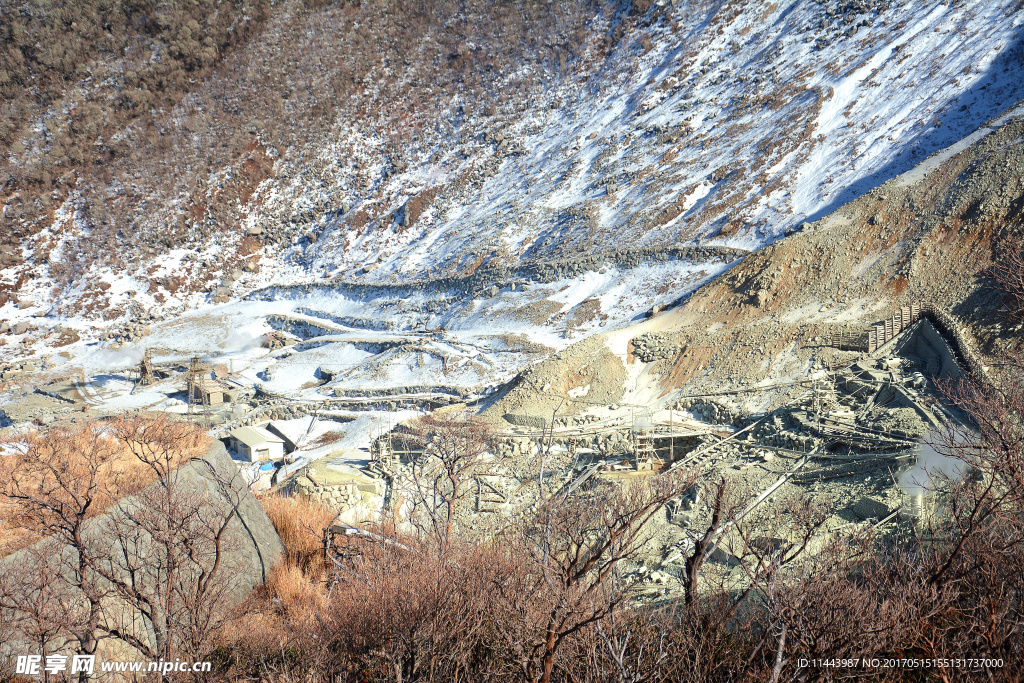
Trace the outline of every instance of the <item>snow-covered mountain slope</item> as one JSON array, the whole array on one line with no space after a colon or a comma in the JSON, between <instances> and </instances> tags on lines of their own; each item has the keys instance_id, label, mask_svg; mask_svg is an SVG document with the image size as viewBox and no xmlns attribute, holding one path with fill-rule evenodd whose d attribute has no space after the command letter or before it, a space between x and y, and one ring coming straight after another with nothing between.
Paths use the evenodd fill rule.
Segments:
<instances>
[{"instance_id":1,"label":"snow-covered mountain slope","mask_svg":"<svg viewBox=\"0 0 1024 683\"><path fill-rule=\"evenodd\" d=\"M631 267L608 264L598 270L552 278L550 282L494 282L485 287L460 289L401 286L382 288L315 286L268 289L244 301L204 308L152 325L136 343L114 350L87 345L84 341L65 349L71 365L86 373L127 369L141 359L141 346L151 349L157 361L184 360L194 354L248 368L247 382L258 382L270 392L313 400L340 389L353 392L428 387L469 392L508 381L524 366L603 329L619 329L645 317L653 307L671 304L727 269L737 260L696 263L676 261L643 262ZM260 339L275 329L298 341L294 346L272 355L260 347ZM164 397L142 397L154 405Z\"/></svg>"},{"instance_id":2,"label":"snow-covered mountain slope","mask_svg":"<svg viewBox=\"0 0 1024 683\"><path fill-rule=\"evenodd\" d=\"M76 277L59 279L52 270L72 250L88 249L90 226L73 200L53 209L53 225L24 242L25 263L2 273L11 293L0 314L10 327L2 355L21 355L68 342L70 329L87 341L107 326L209 309L269 287L349 283L353 286L398 285L500 271L537 273L553 260L600 256L641 249L647 258L683 244L759 249L803 221L822 215L974 130L1023 97L1020 0L936 3L830 2L678 2L651 9L643 21L627 24L615 12L595 15L570 67L529 65L493 75L493 89L511 88L494 112L480 113L457 96L418 116L420 133L396 154L390 125L408 113L385 107L375 122L343 115L307 149L282 151L258 139L244 165L220 170L204 182L208 199L256 165L264 178L233 205L239 227L179 246L133 255L122 268L98 258ZM503 334L520 319L513 311L540 305L548 312L517 332L563 339L625 324L653 305L671 303L723 269L729 259L614 262L611 272L598 257L582 268L537 279L535 291L498 286L499 294L432 290L429 317L414 309L416 287L394 301L374 293L320 307L332 315L388 319L401 330L493 327ZM197 207L195 198L156 203L136 230L153 236ZM610 54L599 52L602 35L625 27ZM306 295L295 289L280 297L301 308ZM195 102L180 105L175 115L186 119ZM488 306L514 313L485 316ZM410 59L403 78L417 75Z\"/></svg>"},{"instance_id":3,"label":"snow-covered mountain slope","mask_svg":"<svg viewBox=\"0 0 1024 683\"><path fill-rule=\"evenodd\" d=\"M368 263L377 267L365 279L385 282L397 277L463 273L493 261L558 257L631 245L655 247L707 242L751 248L762 246L809 217L815 217L907 169L932 152L956 140L1022 97L1019 2L926 3L787 2L713 4L706 10L681 2L661 21L622 46L595 75L544 94L524 115L444 153L440 141L429 159L382 184L379 199L359 196L353 175L340 168L329 192L350 207L348 215L330 217L317 232L317 242L297 247L287 257L318 272L357 277ZM374 148L365 131L342 130L337 143L318 150L324 159L352 157L372 169ZM303 189L270 182L263 191L268 215L295 210L283 198ZM265 214L253 214L257 226Z\"/></svg>"},{"instance_id":4,"label":"snow-covered mountain slope","mask_svg":"<svg viewBox=\"0 0 1024 683\"><path fill-rule=\"evenodd\" d=\"M910 348L922 356L920 371L939 387L951 364L925 343L903 337L878 347L873 354L862 353L855 344L838 346L834 335L845 332L855 339L877 326L899 328L892 320L913 306L930 307L938 346L946 346L956 363L982 381L998 378L1006 358L1021 351L1024 326L1011 314L1012 298L992 276L992 263L1007 263L1020 251L1024 205L1024 105L974 135L812 224L808 228L749 255L727 273L694 293L685 303L655 318L592 337L528 369L490 409L495 417L524 410L536 415L586 413L609 416L608 406L570 400L581 368L599 368L587 377L588 384L609 386L604 403L647 410L668 408L682 396L710 397L750 411L774 410L797 383L820 379L854 362L887 364Z\"/></svg>"},{"instance_id":5,"label":"snow-covered mountain slope","mask_svg":"<svg viewBox=\"0 0 1024 683\"><path fill-rule=\"evenodd\" d=\"M757 249L807 218L818 217L964 136L1023 96L1020 0L922 3L804 0L789 2L677 2L650 9L641 22L624 23L624 13L596 12L569 66L528 64L490 75L489 89L504 93L496 110L481 114L458 95L412 114L402 102L379 103L373 120L345 111L306 148L277 149L273 140L255 140L250 157L201 179L206 195L187 197L186 177L178 197L137 197L144 211L134 232L155 237L185 217L194 230L204 209L241 178L258 183L231 204L231 215L217 219L238 227L181 248L123 255L129 265L111 267L106 251L73 280L50 277L70 251L89 250L89 213L74 196L53 211L53 225L24 243L25 264L3 274L17 298L39 304L52 314L132 315L121 292L131 292L142 309L189 309L216 296L231 297L274 282L316 282L326 277L365 282L400 282L471 273L483 265L611 252L617 249L711 243ZM439 77L409 58L405 65L378 66L371 76L410 82ZM192 121L195 100L181 104L169 120ZM393 139L414 118L419 135ZM600 50L610 32L618 37L610 54Z\"/></svg>"}]
</instances>

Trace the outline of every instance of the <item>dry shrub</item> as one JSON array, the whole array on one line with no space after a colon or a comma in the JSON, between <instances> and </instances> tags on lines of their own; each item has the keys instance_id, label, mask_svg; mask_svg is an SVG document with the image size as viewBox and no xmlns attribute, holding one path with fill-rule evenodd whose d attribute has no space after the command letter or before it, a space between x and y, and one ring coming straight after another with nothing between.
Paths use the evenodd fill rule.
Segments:
<instances>
[{"instance_id":1,"label":"dry shrub","mask_svg":"<svg viewBox=\"0 0 1024 683\"><path fill-rule=\"evenodd\" d=\"M396 673L403 680L454 680L451 674L468 671L488 647L489 623L500 613L494 602L492 588L506 570L499 556L486 550L454 544L442 560L433 544L418 544L414 539L395 536L389 544L362 538L344 537L336 538L345 569L326 572L323 564L308 563L304 571L294 561L284 560L267 581L220 631L216 640L218 652L229 657L225 676L230 680L306 680L311 681L390 680L385 672Z\"/></svg>"},{"instance_id":2,"label":"dry shrub","mask_svg":"<svg viewBox=\"0 0 1024 683\"><path fill-rule=\"evenodd\" d=\"M336 516L336 511L315 501L309 500L295 496L288 497L275 494L260 497L260 502L278 533L285 547L288 559L298 562L305 562L309 558L322 550L325 529L329 526Z\"/></svg>"},{"instance_id":3,"label":"dry shrub","mask_svg":"<svg viewBox=\"0 0 1024 683\"><path fill-rule=\"evenodd\" d=\"M323 434L310 443L310 447L319 447L329 445L337 442L343 439L345 435L343 432L330 431ZM318 386L322 383L318 381L311 382L314 386Z\"/></svg>"},{"instance_id":4,"label":"dry shrub","mask_svg":"<svg viewBox=\"0 0 1024 683\"><path fill-rule=\"evenodd\" d=\"M522 590L533 563L505 547L451 544L441 557L435 544L397 536L388 544L366 539L347 539L345 569L319 583L286 561L221 630L215 640L226 680L337 681L443 681L464 680L515 681L649 681L766 680L764 649L758 647L762 630L743 614L729 618L729 595L688 607L670 604L658 609L631 607L607 613L569 633L546 678L528 663L539 656L530 632L546 623L551 605ZM519 631L523 636L515 643L502 636Z\"/></svg>"},{"instance_id":5,"label":"dry shrub","mask_svg":"<svg viewBox=\"0 0 1024 683\"><path fill-rule=\"evenodd\" d=\"M287 560L275 567L265 584L269 597L280 599L282 608L287 614L297 617L308 616L324 609L326 605L327 591L321 578L323 573L312 566L306 572L293 561Z\"/></svg>"},{"instance_id":6,"label":"dry shrub","mask_svg":"<svg viewBox=\"0 0 1024 683\"><path fill-rule=\"evenodd\" d=\"M620 608L626 595L616 583L614 566L633 552L644 535L637 533L667 496L683 484L666 477L649 490L634 486L569 505L556 524L546 516L522 527L515 521L496 543L476 545L456 535L441 545L427 532L416 535L333 536L331 546L302 564L288 559L219 636L218 647L231 661L224 673L229 679L336 680L534 680L631 680L606 653L606 639L639 644L642 653L652 651L655 659L643 663L645 670L657 669L670 647L675 661L699 659L689 634L701 633L700 646L728 641L721 633L709 637L709 628L724 629L728 617L712 623L706 619L669 642L661 634L681 617ZM286 518L281 530L290 532L305 502L270 499L267 506L273 519ZM615 520L608 527L583 524L580 508L589 504L600 509L586 520ZM717 658L731 666L751 651L735 649L736 655ZM247 614L257 612L260 633L252 633ZM568 557L596 558L596 565L577 565ZM550 553L536 552L538 543L554 548ZM664 642L651 651L649 638ZM539 523L551 533L537 535Z\"/></svg>"},{"instance_id":7,"label":"dry shrub","mask_svg":"<svg viewBox=\"0 0 1024 683\"><path fill-rule=\"evenodd\" d=\"M264 596L259 599L255 595L241 605L245 613L222 624L217 635L218 648L212 658L221 667L236 666L242 663L231 660L252 657L256 652L261 659L270 660L289 647L288 643L294 637L294 633L284 629L280 614ZM245 662L250 666L268 669L268 665ZM264 680L276 680L268 675ZM226 656L227 661L216 661Z\"/></svg>"},{"instance_id":8,"label":"dry shrub","mask_svg":"<svg viewBox=\"0 0 1024 683\"><path fill-rule=\"evenodd\" d=\"M328 650L338 641L338 631L334 618L339 609L338 597L327 582L321 555L314 553L304 563L288 556L273 569L266 583L254 591L219 628L211 643L222 674L226 680L247 680L308 681L331 680L332 663L345 655ZM271 506L275 513L282 513L288 506ZM321 563L311 561L321 557Z\"/></svg>"},{"instance_id":9,"label":"dry shrub","mask_svg":"<svg viewBox=\"0 0 1024 683\"><path fill-rule=\"evenodd\" d=\"M25 453L0 458L0 553L6 554L52 532L54 518L68 515L76 508L84 505L83 518L90 518L102 513L120 498L138 491L157 479L160 472L139 456L159 450L168 456L175 467L206 451L210 439L196 426L163 418L153 421L121 418L106 424L90 421L57 424L44 430L4 438Z\"/></svg>"}]
</instances>

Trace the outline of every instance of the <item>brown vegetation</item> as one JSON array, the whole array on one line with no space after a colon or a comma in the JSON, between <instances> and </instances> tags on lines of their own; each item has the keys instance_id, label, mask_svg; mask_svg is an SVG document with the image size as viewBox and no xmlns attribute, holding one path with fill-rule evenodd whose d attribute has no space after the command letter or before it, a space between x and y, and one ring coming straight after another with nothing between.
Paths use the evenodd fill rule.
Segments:
<instances>
[{"instance_id":1,"label":"brown vegetation","mask_svg":"<svg viewBox=\"0 0 1024 683\"><path fill-rule=\"evenodd\" d=\"M681 475L658 477L621 488L613 485L576 498L551 500L537 518L510 524L491 544L467 545L455 533L437 540L432 526L415 535L325 535L321 562L301 569L291 557L223 630L217 642L232 680L328 680L335 676L343 680L556 680L566 668L583 673L586 662L576 660L588 646L592 657L603 662L605 646L599 641L584 643L614 619L631 628L630 587L620 581L620 563L635 557L646 538L646 523L685 482ZM312 535L299 536L290 531L298 514L289 514L285 535L302 539L289 544L290 554L303 554ZM269 500L273 518L281 518L279 500ZM313 519L321 513L313 509L302 516Z\"/></svg>"},{"instance_id":2,"label":"brown vegetation","mask_svg":"<svg viewBox=\"0 0 1024 683\"><path fill-rule=\"evenodd\" d=\"M443 535L437 539L433 525L414 533L342 534L331 528L334 511L297 499L269 497L262 500L286 545L287 555L266 582L227 621L212 597L201 610L187 601L168 605L136 595L139 610L167 623L175 640L148 654L181 653L214 659L222 680L327 681L695 681L832 680L833 670L799 667L800 658L992 658L1003 663L987 669L993 680L1010 680L1024 659L1017 635L1023 625L1024 564L1023 389L1018 381L1004 379L995 384L976 382L949 388L949 398L972 417L974 430L950 430L935 445L970 468L968 477L936 478L934 514L920 516L910 537L884 537L870 531L832 539L813 554L806 553L830 505L822 500L786 500L756 523L738 515L743 494L711 481L703 497L716 513L686 560L686 600L642 603L623 567L640 557L650 520L673 497L694 483L693 475L669 472L622 484L610 483L544 500L535 514L516 519L487 542L466 544L457 526L446 528L446 506L436 506ZM51 650L67 642L86 651L91 638L122 636L103 624L89 636L87 601L71 607L63 590L67 577L45 560L53 553L42 546L24 559L24 571L3 578L0 629L8 628L14 613L19 631ZM154 498L132 514L133 528L168 534L176 546L214 558L218 525L192 525L187 539L160 520L190 520L187 492L160 485ZM166 448L138 423L121 423L112 433L165 481ZM702 571L703 564L726 534L746 579L742 591ZM85 571L110 576L97 600L126 589L104 561L88 560ZM456 416L438 417L424 431L424 444L445 443L437 431L467 425ZM908 670L861 667L854 673L863 680L907 680ZM481 440L471 428L468 437L452 433L452 454L476 453ZM981 667L923 671L937 680L960 680ZM133 537L123 519L112 527L112 538ZM168 560L182 556L165 547Z\"/></svg>"},{"instance_id":3,"label":"brown vegetation","mask_svg":"<svg viewBox=\"0 0 1024 683\"><path fill-rule=\"evenodd\" d=\"M13 636L4 646L17 648L26 638L44 653L95 654L101 641L116 641L149 659L197 656L204 650L211 630L223 617L233 585L227 529L248 489L210 474L209 488L182 480L182 465L207 449L208 436L193 425L161 419L154 421L121 419L102 425L88 423L28 436L23 454L4 456L0 495L9 524L20 532L14 540L22 549L12 554L13 545L4 548L0 578L0 626L10 626ZM4 658L25 653L3 651Z\"/></svg>"},{"instance_id":4,"label":"brown vegetation","mask_svg":"<svg viewBox=\"0 0 1024 683\"><path fill-rule=\"evenodd\" d=\"M136 492L156 479L158 474L148 461L155 444L162 444L173 459L172 465L175 469L186 459L200 455L208 447L208 436L190 424L162 419L150 424L120 419L109 423L82 421L76 424L58 424L45 431L8 435L9 444L24 454L0 458L0 555L6 555L43 537L58 536L68 528L100 514L124 496ZM148 430L144 440L140 431L143 426Z\"/></svg>"},{"instance_id":5,"label":"brown vegetation","mask_svg":"<svg viewBox=\"0 0 1024 683\"><path fill-rule=\"evenodd\" d=\"M7 201L0 223L0 259L20 260L19 240L53 223L55 206L71 199L76 222L88 226L88 238L73 239L49 273L61 284L74 281L93 260L125 268L172 246L193 246L225 232L234 247L256 186L280 172L280 161L290 166L344 135L341 125L374 127L388 138L373 153L374 178L355 178L355 190L367 197L382 172L385 178L431 147L431 138L456 132L470 139L474 134L463 120L514 116L516 107L500 79L518 79L530 91L542 86L522 65L559 64L550 80L579 70L586 44L603 40L592 28L595 16L616 16L616 4L582 0L569 3L430 0L426 2L348 2L235 0L225 3L153 0L61 4L28 0L0 7L0 176ZM326 183L348 159L334 163L318 160L301 164L302 182ZM427 190L408 203L407 226L430 204L434 190ZM309 217L296 214L274 217L296 231ZM368 214L361 208L351 214L356 227Z\"/></svg>"},{"instance_id":6,"label":"brown vegetation","mask_svg":"<svg viewBox=\"0 0 1024 683\"><path fill-rule=\"evenodd\" d=\"M325 531L334 520L337 513L316 500L270 494L262 497L260 502L277 531L285 548L287 559L300 565L305 565L311 556L322 551Z\"/></svg>"}]
</instances>

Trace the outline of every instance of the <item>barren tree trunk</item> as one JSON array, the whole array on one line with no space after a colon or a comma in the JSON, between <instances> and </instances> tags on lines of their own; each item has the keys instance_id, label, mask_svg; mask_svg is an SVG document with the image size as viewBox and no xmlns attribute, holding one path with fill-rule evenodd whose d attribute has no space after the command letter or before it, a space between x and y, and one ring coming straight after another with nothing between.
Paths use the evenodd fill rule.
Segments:
<instances>
[{"instance_id":1,"label":"barren tree trunk","mask_svg":"<svg viewBox=\"0 0 1024 683\"><path fill-rule=\"evenodd\" d=\"M85 546L80 525L74 529L72 536L78 557L77 569L78 575L77 580L78 586L84 593L89 604L89 615L84 631L78 635L80 650L83 655L94 655L99 644L96 636L101 616L100 596L97 591L96 586L87 580L86 576L90 569L90 563L85 554ZM86 682L90 676L84 670L79 673L78 680L82 683Z\"/></svg>"},{"instance_id":2,"label":"barren tree trunk","mask_svg":"<svg viewBox=\"0 0 1024 683\"><path fill-rule=\"evenodd\" d=\"M545 647L545 651L542 663L542 674L540 679L540 683L549 683L552 674L556 643L556 633L553 625L549 625Z\"/></svg>"},{"instance_id":3,"label":"barren tree trunk","mask_svg":"<svg viewBox=\"0 0 1024 683\"><path fill-rule=\"evenodd\" d=\"M778 642L777 650L770 683L777 683L783 666L785 645L788 626L786 622L782 622L782 626Z\"/></svg>"},{"instance_id":4,"label":"barren tree trunk","mask_svg":"<svg viewBox=\"0 0 1024 683\"><path fill-rule=\"evenodd\" d=\"M723 479L718 485L712 511L712 518L706 532L703 537L696 541L692 554L686 558L685 567L684 601L687 606L694 604L696 594L696 584L709 547L711 546L718 527L722 511L723 500L727 482Z\"/></svg>"}]
</instances>

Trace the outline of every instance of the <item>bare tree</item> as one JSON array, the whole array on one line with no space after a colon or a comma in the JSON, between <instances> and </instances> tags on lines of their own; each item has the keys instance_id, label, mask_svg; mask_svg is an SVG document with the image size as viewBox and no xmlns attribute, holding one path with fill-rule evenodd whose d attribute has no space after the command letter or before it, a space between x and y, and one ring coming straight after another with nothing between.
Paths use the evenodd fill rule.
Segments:
<instances>
[{"instance_id":1,"label":"bare tree","mask_svg":"<svg viewBox=\"0 0 1024 683\"><path fill-rule=\"evenodd\" d=\"M766 612L776 616L773 625L777 639L770 680L774 683L779 680L784 665L789 622L780 614L776 604L776 579L783 569L805 555L812 541L819 536L823 524L830 513L832 506L829 499L792 496L785 500L767 517L767 521L753 527L734 517L732 526L743 545L745 558L741 563L747 575L748 586L735 597L728 612L730 616L738 610L752 593L760 593Z\"/></svg>"},{"instance_id":2,"label":"bare tree","mask_svg":"<svg viewBox=\"0 0 1024 683\"><path fill-rule=\"evenodd\" d=\"M956 602L960 642L973 650L1009 659L1022 656L1014 635L1024 628L1024 617L1019 598L1024 592L1024 386L1020 376L1024 368L1024 356L1010 354L1001 369L987 378L975 377L942 386L948 400L969 417L968 424L951 423L935 440L934 449L962 463L952 472L931 472L930 510L918 523L918 532L924 541L920 550L927 588L960 596Z\"/></svg>"},{"instance_id":3,"label":"bare tree","mask_svg":"<svg viewBox=\"0 0 1024 683\"><path fill-rule=\"evenodd\" d=\"M496 455L485 456L491 448L493 439L490 425L480 418L463 413L446 413L421 417L415 423L411 440L422 449L422 455L414 458L411 464L411 492L414 507L412 521L444 550L451 544L459 514L473 490L471 484L475 476L482 474L495 465Z\"/></svg>"},{"instance_id":4,"label":"bare tree","mask_svg":"<svg viewBox=\"0 0 1024 683\"><path fill-rule=\"evenodd\" d=\"M635 559L649 539L647 524L667 503L692 485L695 475L689 472L675 471L620 485L610 484L564 499L560 497L547 501L537 517L521 531L511 551L530 560L519 573L497 586L510 617L502 620L501 630L508 646L515 655L522 676L528 680L550 682L559 652L566 640L617 611L630 594L630 585L622 580L619 571L621 562Z\"/></svg>"},{"instance_id":5,"label":"bare tree","mask_svg":"<svg viewBox=\"0 0 1024 683\"><path fill-rule=\"evenodd\" d=\"M711 499L711 518L703 534L694 538L694 544L689 555L685 559L683 579L684 599L687 605L692 605L696 602L698 582L704 564L717 546L722 525L726 520L730 519L739 505L738 499L731 495L727 480L723 477L713 484L705 483L701 486L703 499Z\"/></svg>"},{"instance_id":6,"label":"bare tree","mask_svg":"<svg viewBox=\"0 0 1024 683\"><path fill-rule=\"evenodd\" d=\"M59 652L77 639L73 632L82 630L81 615L76 608L74 596L66 590L64 568L60 561L61 548L58 542L46 540L9 558L0 575L0 611L15 637L14 643L35 645L44 660L48 654Z\"/></svg>"},{"instance_id":7,"label":"bare tree","mask_svg":"<svg viewBox=\"0 0 1024 683\"><path fill-rule=\"evenodd\" d=\"M95 568L126 608L120 610L120 619L111 614L100 626L106 633L134 647L148 658L170 660L182 653L196 655L204 650L210 632L226 612L229 593L234 588L229 557L234 544L228 528L248 490L235 476L219 474L205 461L197 461L192 471L198 475L186 477L182 466L193 452L205 442L205 436L190 425L160 419L150 423L120 419L111 425L120 439L145 469L154 473L156 481L136 494L121 500L114 511L104 519L103 530L111 550L95 562Z\"/></svg>"},{"instance_id":8,"label":"bare tree","mask_svg":"<svg viewBox=\"0 0 1024 683\"><path fill-rule=\"evenodd\" d=\"M26 437L24 454L4 459L6 463L0 470L0 500L9 506L9 521L29 535L21 539L22 543L45 541L61 550L52 555L48 565L59 565L61 570L51 572L54 583L45 590L63 592L68 605L62 622L76 643L76 652L93 656L101 638L100 627L102 604L109 591L94 570L95 561L106 548L95 536L86 532L87 521L107 508L118 496L128 492L138 480L130 482L122 463L120 444L99 425L89 423L75 427L60 424L44 434L34 434ZM71 594L80 596L82 600L71 600ZM84 681L88 675L82 672L79 679Z\"/></svg>"}]
</instances>

